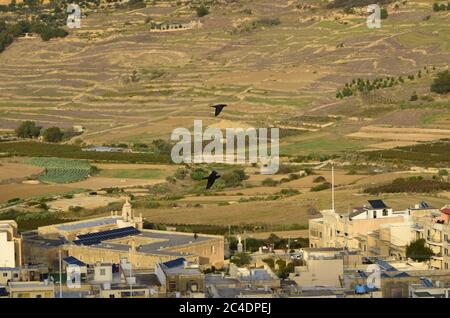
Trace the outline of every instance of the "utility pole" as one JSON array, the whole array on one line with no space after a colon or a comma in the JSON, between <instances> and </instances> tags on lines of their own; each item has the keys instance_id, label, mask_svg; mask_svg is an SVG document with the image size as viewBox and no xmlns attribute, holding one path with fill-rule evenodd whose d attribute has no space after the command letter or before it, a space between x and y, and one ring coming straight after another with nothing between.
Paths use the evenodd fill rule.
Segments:
<instances>
[{"instance_id":1,"label":"utility pole","mask_svg":"<svg viewBox=\"0 0 450 318\"><path fill-rule=\"evenodd\" d=\"M334 187L335 183L334 176L334 164L332 161L331 165L332 169L332 209L334 213L335 210L335 200Z\"/></svg>"},{"instance_id":2,"label":"utility pole","mask_svg":"<svg viewBox=\"0 0 450 318\"><path fill-rule=\"evenodd\" d=\"M62 293L62 252L60 248L59 251L59 284L60 284L59 288L60 298L63 298Z\"/></svg>"},{"instance_id":3,"label":"utility pole","mask_svg":"<svg viewBox=\"0 0 450 318\"><path fill-rule=\"evenodd\" d=\"M132 276L132 253L133 247L131 247L130 250L130 266L129 271L130 271L129 275L130 283L130 296L132 299L133 295L133 291Z\"/></svg>"}]
</instances>

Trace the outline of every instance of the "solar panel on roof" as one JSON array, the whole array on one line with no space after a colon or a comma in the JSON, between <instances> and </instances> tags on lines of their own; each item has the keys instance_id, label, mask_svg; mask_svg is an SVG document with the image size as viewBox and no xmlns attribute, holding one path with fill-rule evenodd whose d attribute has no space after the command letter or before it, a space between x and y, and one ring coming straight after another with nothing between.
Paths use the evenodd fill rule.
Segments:
<instances>
[{"instance_id":1,"label":"solar panel on roof","mask_svg":"<svg viewBox=\"0 0 450 318\"><path fill-rule=\"evenodd\" d=\"M405 272L400 272L402 273L397 274L394 276L395 278L404 277L410 277L410 276L409 274Z\"/></svg>"},{"instance_id":2,"label":"solar panel on roof","mask_svg":"<svg viewBox=\"0 0 450 318\"><path fill-rule=\"evenodd\" d=\"M183 258L177 258L177 259L165 262L165 263L162 264L168 268L170 268L177 267L183 265L186 260Z\"/></svg>"},{"instance_id":3,"label":"solar panel on roof","mask_svg":"<svg viewBox=\"0 0 450 318\"><path fill-rule=\"evenodd\" d=\"M387 207L383 201L381 200L368 200L369 204L373 207L371 208L378 209L387 208Z\"/></svg>"},{"instance_id":4,"label":"solar panel on roof","mask_svg":"<svg viewBox=\"0 0 450 318\"><path fill-rule=\"evenodd\" d=\"M140 234L140 231L133 227L126 227L122 228L87 234L79 235L77 240L73 241L77 245L92 245L101 243L102 241L134 235Z\"/></svg>"},{"instance_id":5,"label":"solar panel on roof","mask_svg":"<svg viewBox=\"0 0 450 318\"><path fill-rule=\"evenodd\" d=\"M423 285L426 287L433 287L433 284L431 280L427 278L420 278L420 281L421 279Z\"/></svg>"},{"instance_id":6,"label":"solar panel on roof","mask_svg":"<svg viewBox=\"0 0 450 318\"><path fill-rule=\"evenodd\" d=\"M70 265L72 265L85 266L86 264L76 258L72 256L70 256L65 258L64 257L63 261Z\"/></svg>"},{"instance_id":7,"label":"solar panel on roof","mask_svg":"<svg viewBox=\"0 0 450 318\"><path fill-rule=\"evenodd\" d=\"M397 271L397 269L390 265L390 264L383 260L379 260L378 259L377 264L385 270L388 271Z\"/></svg>"},{"instance_id":8,"label":"solar panel on roof","mask_svg":"<svg viewBox=\"0 0 450 318\"><path fill-rule=\"evenodd\" d=\"M429 208L428 202L427 204L425 201L423 201L420 203L420 207L423 208Z\"/></svg>"}]
</instances>

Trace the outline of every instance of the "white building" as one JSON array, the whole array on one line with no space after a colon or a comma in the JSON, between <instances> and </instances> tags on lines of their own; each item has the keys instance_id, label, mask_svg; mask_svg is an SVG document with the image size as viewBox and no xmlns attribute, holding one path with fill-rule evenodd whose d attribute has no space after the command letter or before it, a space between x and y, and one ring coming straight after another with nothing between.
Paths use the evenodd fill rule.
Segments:
<instances>
[{"instance_id":1,"label":"white building","mask_svg":"<svg viewBox=\"0 0 450 318\"><path fill-rule=\"evenodd\" d=\"M17 222L10 220L5 221L0 221L0 267L4 267L13 268L20 266L22 263L22 241L20 237L17 232Z\"/></svg>"}]
</instances>

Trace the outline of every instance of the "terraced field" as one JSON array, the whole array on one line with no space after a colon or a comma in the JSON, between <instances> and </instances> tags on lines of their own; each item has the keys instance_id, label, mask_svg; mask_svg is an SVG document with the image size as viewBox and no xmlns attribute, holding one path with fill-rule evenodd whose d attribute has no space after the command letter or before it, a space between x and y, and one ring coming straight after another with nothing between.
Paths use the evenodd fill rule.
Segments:
<instances>
[{"instance_id":1,"label":"terraced field","mask_svg":"<svg viewBox=\"0 0 450 318\"><path fill-rule=\"evenodd\" d=\"M344 15L341 10L328 10L318 1L308 1L315 9L298 9L295 1L260 1L213 5L210 14L200 19L202 28L172 32L150 32L146 17L164 21L197 21L194 11L185 6L178 7L161 0L142 9L103 11L91 14L82 21L82 28L71 32L67 38L43 42L39 39L19 39L0 55L0 128L14 128L21 120L32 119L44 126L56 125L63 127L82 125L88 130L81 136L85 142L99 144L117 142L149 142L156 138L168 139L174 127L191 127L194 119L203 119L208 126L218 122L211 115L210 104L221 102L229 105L222 119L254 126L278 125L301 129L298 136L288 136L282 144L286 154L296 155L313 152L320 140L308 143L304 141L324 132L342 137L339 143L329 141L323 152L361 149L381 140L353 141L351 134L371 121L394 112L404 112L399 103L406 101L414 90L419 94L427 93L431 77L379 92L376 98L369 102L360 96L337 101L334 94L346 82L358 77L367 78L404 75L432 64L439 69L445 68L450 60L448 24L450 19L446 13L432 13L430 1L408 1L397 9L388 5L389 16L380 29L367 29L364 14ZM281 20L280 25L243 32L235 29L247 20L275 16ZM432 128L436 121L428 119L418 123ZM139 80L128 81L135 71ZM340 121L331 120L330 116L340 116ZM251 9L252 15L243 12L243 8Z\"/></svg>"}]
</instances>

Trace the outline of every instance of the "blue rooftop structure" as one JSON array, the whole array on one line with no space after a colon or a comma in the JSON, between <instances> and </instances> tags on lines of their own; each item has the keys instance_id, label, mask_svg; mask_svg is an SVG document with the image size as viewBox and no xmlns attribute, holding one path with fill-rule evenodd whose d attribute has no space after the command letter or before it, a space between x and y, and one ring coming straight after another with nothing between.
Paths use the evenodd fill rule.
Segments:
<instances>
[{"instance_id":1,"label":"blue rooftop structure","mask_svg":"<svg viewBox=\"0 0 450 318\"><path fill-rule=\"evenodd\" d=\"M177 259L165 262L165 263L162 264L168 268L172 268L177 267L183 265L186 260L185 258L177 258Z\"/></svg>"},{"instance_id":2,"label":"blue rooftop structure","mask_svg":"<svg viewBox=\"0 0 450 318\"><path fill-rule=\"evenodd\" d=\"M404 272L400 272L400 273L395 275L394 277L398 278L405 277L410 277L410 275L408 273Z\"/></svg>"},{"instance_id":3,"label":"blue rooftop structure","mask_svg":"<svg viewBox=\"0 0 450 318\"><path fill-rule=\"evenodd\" d=\"M127 236L136 235L142 233L134 227L126 227L122 228L104 231L86 234L78 236L78 240L73 241L77 245L85 245L87 246L101 243L102 241L107 240L125 237Z\"/></svg>"},{"instance_id":4,"label":"blue rooftop structure","mask_svg":"<svg viewBox=\"0 0 450 318\"><path fill-rule=\"evenodd\" d=\"M389 272L390 271L397 271L397 269L392 266L387 262L383 260L377 260L377 262L376 263L383 269Z\"/></svg>"},{"instance_id":5,"label":"blue rooftop structure","mask_svg":"<svg viewBox=\"0 0 450 318\"><path fill-rule=\"evenodd\" d=\"M368 200L369 203L373 209L382 209L387 208L386 204L381 200L377 199L379 200Z\"/></svg>"},{"instance_id":6,"label":"blue rooftop structure","mask_svg":"<svg viewBox=\"0 0 450 318\"><path fill-rule=\"evenodd\" d=\"M422 283L425 287L433 287L433 284L431 280L427 278L423 277L420 278L420 279Z\"/></svg>"},{"instance_id":7,"label":"blue rooftop structure","mask_svg":"<svg viewBox=\"0 0 450 318\"><path fill-rule=\"evenodd\" d=\"M70 265L85 266L87 265L83 262L72 256L70 256L63 259L64 262Z\"/></svg>"}]
</instances>

